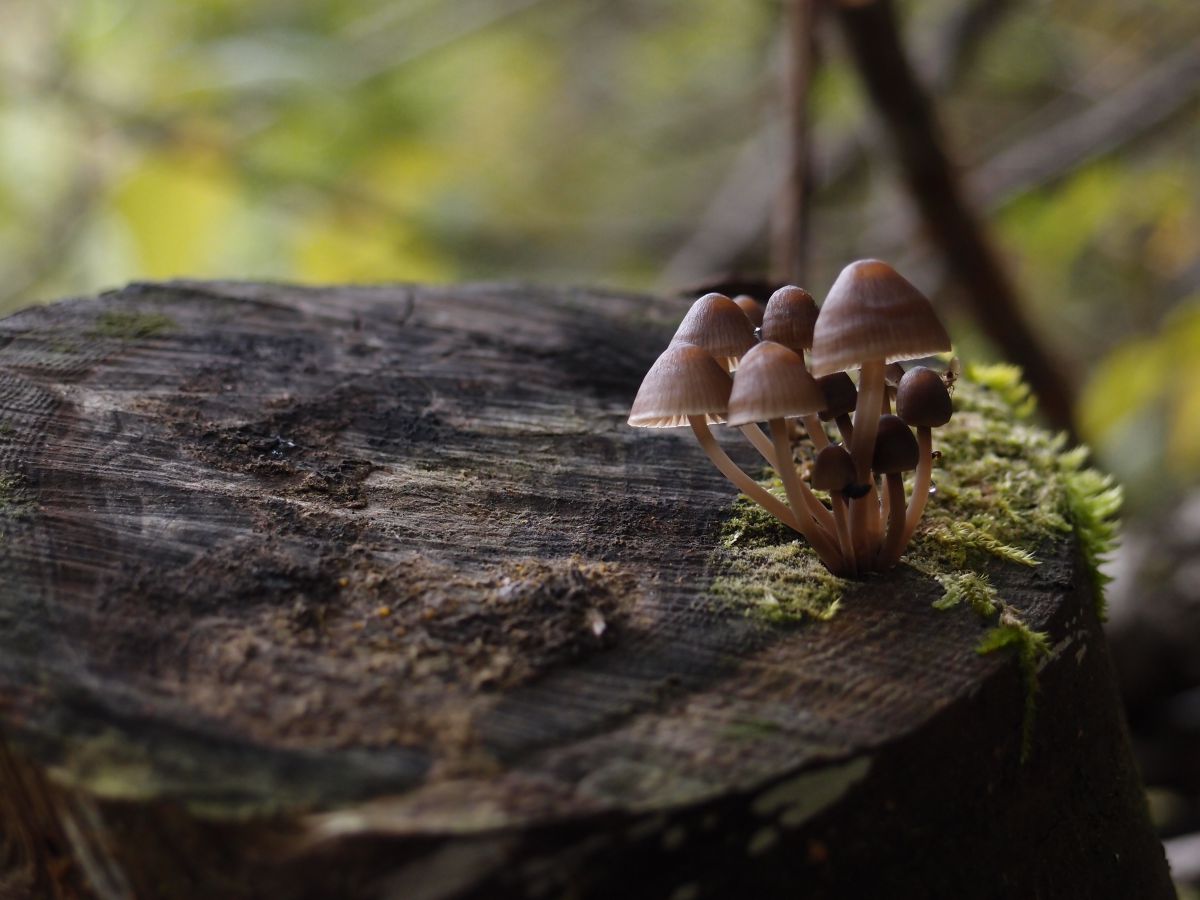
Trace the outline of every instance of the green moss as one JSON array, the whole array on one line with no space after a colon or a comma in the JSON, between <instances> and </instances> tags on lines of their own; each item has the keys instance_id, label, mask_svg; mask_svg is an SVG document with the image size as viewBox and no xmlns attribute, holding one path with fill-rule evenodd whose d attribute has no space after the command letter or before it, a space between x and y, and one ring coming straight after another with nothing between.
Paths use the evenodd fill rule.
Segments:
<instances>
[{"instance_id":1,"label":"green moss","mask_svg":"<svg viewBox=\"0 0 1200 900\"><path fill-rule=\"evenodd\" d=\"M20 518L28 514L32 510L33 501L22 477L18 475L6 474L0 476L0 517Z\"/></svg>"},{"instance_id":2,"label":"green moss","mask_svg":"<svg viewBox=\"0 0 1200 900\"><path fill-rule=\"evenodd\" d=\"M1031 745L1036 710L1037 666L1048 649L1048 638L1023 621L1018 611L999 596L985 574L990 559L1028 566L1037 566L1036 549L1074 534L1095 590L1098 614L1103 618L1103 577L1097 566L1113 544L1122 494L1111 478L1086 467L1087 448L1064 451L1066 441L1027 422L1035 401L1015 366L969 366L955 394L955 417L934 435L934 446L942 454L933 474L936 491L901 562L939 581L945 593L933 606L946 611L965 606L994 624L977 648L981 654L1013 649L1027 690L1022 727L1024 759ZM718 597L753 616L772 623L828 619L836 614L849 583L828 573L809 546L746 497L739 497L723 527L713 566L720 572L712 588ZM779 481L768 477L760 483L782 497Z\"/></svg>"},{"instance_id":3,"label":"green moss","mask_svg":"<svg viewBox=\"0 0 1200 900\"><path fill-rule=\"evenodd\" d=\"M934 608L941 610L949 610L965 602L978 614L985 617L996 615L999 610L999 601L995 590L986 575L970 572L963 573L947 573L934 576L945 590L943 597L933 603Z\"/></svg>"},{"instance_id":4,"label":"green moss","mask_svg":"<svg viewBox=\"0 0 1200 900\"><path fill-rule=\"evenodd\" d=\"M91 332L97 336L121 339L144 339L155 335L173 326L174 322L167 316L157 313L147 313L132 311L111 310L100 315Z\"/></svg>"}]
</instances>

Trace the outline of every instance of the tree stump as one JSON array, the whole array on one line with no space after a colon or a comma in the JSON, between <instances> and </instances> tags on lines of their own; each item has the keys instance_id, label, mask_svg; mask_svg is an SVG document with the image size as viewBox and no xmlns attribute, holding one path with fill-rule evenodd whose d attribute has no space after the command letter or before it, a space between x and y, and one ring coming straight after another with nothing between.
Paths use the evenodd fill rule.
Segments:
<instances>
[{"instance_id":1,"label":"tree stump","mask_svg":"<svg viewBox=\"0 0 1200 900\"><path fill-rule=\"evenodd\" d=\"M686 307L680 302L599 292L496 286L307 289L255 283L150 284L22 312L0 325L0 897L203 898L814 897L1172 897L1129 753L1101 630L1078 547L1069 534L1038 548L1039 568L995 561L991 582L1054 647L1038 673L1037 719L1023 760L1022 726L1028 687L1012 654L975 652L987 622L931 608L942 586L908 566L852 584L829 622L768 622L713 592L721 568L719 535L735 496L686 433L633 431L623 423L638 383Z\"/></svg>"}]
</instances>

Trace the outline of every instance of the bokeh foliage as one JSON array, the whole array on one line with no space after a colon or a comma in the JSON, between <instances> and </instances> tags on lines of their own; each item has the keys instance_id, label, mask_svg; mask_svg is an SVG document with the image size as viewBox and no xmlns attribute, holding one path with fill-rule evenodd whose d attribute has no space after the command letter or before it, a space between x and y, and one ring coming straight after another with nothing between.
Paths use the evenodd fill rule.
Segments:
<instances>
[{"instance_id":1,"label":"bokeh foliage","mask_svg":"<svg viewBox=\"0 0 1200 900\"><path fill-rule=\"evenodd\" d=\"M769 206L778 167L780 3L713 0L272 0L8 0L0 43L0 302L0 311L136 279L187 276L341 281L499 279L597 283L642 288L763 264ZM1027 311L1081 389L1078 420L1104 463L1131 484L1131 505L1167 498L1200 473L1200 150L1193 84L1183 103L1162 121L1046 178L1012 182L982 199L1027 298ZM946 24L965 3L930 0L905 5L909 44L937 91L952 145L970 175L1096 105L1199 40L1200 6L1192 0L990 0L1003 10L960 67L938 65L957 50ZM946 304L966 353L989 356L942 286L831 28L825 27L814 97L819 167L810 286L822 294L844 261L862 254L893 259ZM686 256L706 221L732 218L736 236L720 252ZM739 203L713 205L723 190Z\"/></svg>"}]
</instances>

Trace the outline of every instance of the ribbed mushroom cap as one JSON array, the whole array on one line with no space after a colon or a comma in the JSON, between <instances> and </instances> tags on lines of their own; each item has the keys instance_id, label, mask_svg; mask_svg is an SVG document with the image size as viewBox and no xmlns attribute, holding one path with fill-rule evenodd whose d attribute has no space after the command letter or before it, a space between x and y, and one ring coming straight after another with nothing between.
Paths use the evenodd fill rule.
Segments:
<instances>
[{"instance_id":1,"label":"ribbed mushroom cap","mask_svg":"<svg viewBox=\"0 0 1200 900\"><path fill-rule=\"evenodd\" d=\"M779 418L799 416L815 412L824 404L824 395L805 367L802 356L779 344L765 341L756 345L745 355L734 379L728 407L728 421L731 426Z\"/></svg>"},{"instance_id":2,"label":"ribbed mushroom cap","mask_svg":"<svg viewBox=\"0 0 1200 900\"><path fill-rule=\"evenodd\" d=\"M919 446L915 437L907 425L896 415L884 415L880 417L871 468L879 474L890 474L916 469L919 459Z\"/></svg>"},{"instance_id":3,"label":"ribbed mushroom cap","mask_svg":"<svg viewBox=\"0 0 1200 900\"><path fill-rule=\"evenodd\" d=\"M654 363L644 378L631 409L627 424L637 427L671 427L687 425L689 415L704 415L709 423L721 423L726 412L732 384L732 378L704 349L682 341L671 344Z\"/></svg>"},{"instance_id":4,"label":"ribbed mushroom cap","mask_svg":"<svg viewBox=\"0 0 1200 900\"><path fill-rule=\"evenodd\" d=\"M842 415L852 413L855 409L857 401L857 390L850 376L844 372L836 372L816 379L825 399L824 405L819 412L820 418L824 421L828 421Z\"/></svg>"},{"instance_id":5,"label":"ribbed mushroom cap","mask_svg":"<svg viewBox=\"0 0 1200 900\"><path fill-rule=\"evenodd\" d=\"M740 308L750 321L754 327L760 327L763 323L764 313L765 309L763 304L748 294L743 294L733 298L733 302Z\"/></svg>"},{"instance_id":6,"label":"ribbed mushroom cap","mask_svg":"<svg viewBox=\"0 0 1200 900\"><path fill-rule=\"evenodd\" d=\"M830 444L822 449L817 455L813 465L811 479L814 488L834 493L843 491L854 484L856 479L856 468L848 450L842 444Z\"/></svg>"},{"instance_id":7,"label":"ribbed mushroom cap","mask_svg":"<svg viewBox=\"0 0 1200 900\"><path fill-rule=\"evenodd\" d=\"M735 368L742 356L755 344L754 327L740 307L726 296L716 293L708 293L694 302L675 333L672 342L683 341L693 344L705 350L727 369Z\"/></svg>"},{"instance_id":8,"label":"ribbed mushroom cap","mask_svg":"<svg viewBox=\"0 0 1200 900\"><path fill-rule=\"evenodd\" d=\"M897 413L909 426L932 428L943 426L952 418L953 407L949 392L941 376L926 367L915 367L906 373L900 382L897 391Z\"/></svg>"},{"instance_id":9,"label":"ribbed mushroom cap","mask_svg":"<svg viewBox=\"0 0 1200 900\"><path fill-rule=\"evenodd\" d=\"M785 286L774 292L768 301L762 323L762 340L777 342L799 353L811 347L813 343L814 326L818 318L818 308L813 298L807 291L795 286Z\"/></svg>"},{"instance_id":10,"label":"ribbed mushroom cap","mask_svg":"<svg viewBox=\"0 0 1200 900\"><path fill-rule=\"evenodd\" d=\"M813 374L825 375L851 368L871 360L895 361L950 350L950 340L927 299L912 285L887 264L876 260L861 260L844 268L830 290L816 323L812 351Z\"/></svg>"}]
</instances>

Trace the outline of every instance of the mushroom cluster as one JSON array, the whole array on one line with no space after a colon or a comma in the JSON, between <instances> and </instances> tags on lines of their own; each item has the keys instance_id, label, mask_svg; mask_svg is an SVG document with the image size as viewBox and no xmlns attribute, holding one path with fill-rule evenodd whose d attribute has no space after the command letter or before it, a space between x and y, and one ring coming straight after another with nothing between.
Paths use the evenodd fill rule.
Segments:
<instances>
[{"instance_id":1,"label":"mushroom cluster","mask_svg":"<svg viewBox=\"0 0 1200 900\"><path fill-rule=\"evenodd\" d=\"M844 268L819 311L811 294L793 285L776 290L764 308L751 298L708 293L693 304L671 342L645 376L630 413L628 424L639 427L689 426L713 463L737 488L784 524L802 535L834 574L851 575L887 569L899 560L922 515L931 488L932 429L948 422L953 408L944 377L923 366L903 370L896 362L950 350L950 340L927 299L891 267L877 260L862 260ZM720 422L739 429L781 478L787 503L767 491L734 463L713 437L709 426ZM795 461L789 419L802 423L816 452L807 483ZM911 499L906 501L903 473L915 470ZM830 441L822 422L835 422L841 442ZM829 506L812 492L828 492ZM857 386L848 371L858 370Z\"/></svg>"}]
</instances>

